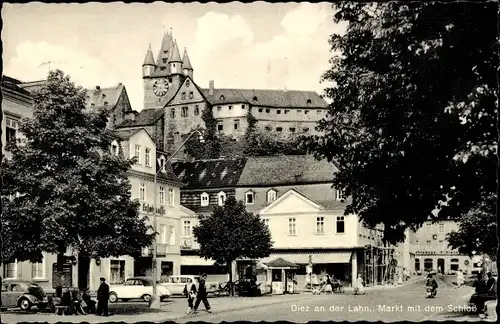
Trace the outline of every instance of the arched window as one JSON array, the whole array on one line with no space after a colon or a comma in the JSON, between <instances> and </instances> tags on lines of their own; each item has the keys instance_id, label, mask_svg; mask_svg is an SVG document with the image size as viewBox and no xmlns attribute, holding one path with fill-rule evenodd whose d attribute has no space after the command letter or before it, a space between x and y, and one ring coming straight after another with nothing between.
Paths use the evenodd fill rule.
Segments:
<instances>
[{"instance_id":1,"label":"arched window","mask_svg":"<svg viewBox=\"0 0 500 324\"><path fill-rule=\"evenodd\" d=\"M219 192L217 196L218 196L218 204L219 206L223 206L225 202L226 198L226 194L222 191L220 192Z\"/></svg>"},{"instance_id":2,"label":"arched window","mask_svg":"<svg viewBox=\"0 0 500 324\"><path fill-rule=\"evenodd\" d=\"M201 206L209 206L209 194L205 192L201 194Z\"/></svg>"},{"instance_id":3,"label":"arched window","mask_svg":"<svg viewBox=\"0 0 500 324\"><path fill-rule=\"evenodd\" d=\"M171 108L170 115L171 118L175 118L175 108Z\"/></svg>"},{"instance_id":4,"label":"arched window","mask_svg":"<svg viewBox=\"0 0 500 324\"><path fill-rule=\"evenodd\" d=\"M267 201L268 203L271 202L275 201L277 198L277 194L276 190L275 190L272 189L267 192Z\"/></svg>"},{"instance_id":5,"label":"arched window","mask_svg":"<svg viewBox=\"0 0 500 324\"><path fill-rule=\"evenodd\" d=\"M220 98L221 101L224 101L225 99L224 95L221 95Z\"/></svg>"}]
</instances>

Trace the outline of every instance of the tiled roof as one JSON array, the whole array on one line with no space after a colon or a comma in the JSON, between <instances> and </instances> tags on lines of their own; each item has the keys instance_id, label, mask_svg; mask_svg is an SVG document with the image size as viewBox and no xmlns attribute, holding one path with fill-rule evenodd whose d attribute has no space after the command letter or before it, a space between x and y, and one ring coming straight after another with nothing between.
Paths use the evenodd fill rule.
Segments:
<instances>
[{"instance_id":1,"label":"tiled roof","mask_svg":"<svg viewBox=\"0 0 500 324\"><path fill-rule=\"evenodd\" d=\"M184 188L189 189L216 188L231 187L235 187L245 166L246 158L225 160L221 159L211 160L201 160L189 162L177 162L172 164L175 173L181 180L184 184Z\"/></svg>"},{"instance_id":2,"label":"tiled roof","mask_svg":"<svg viewBox=\"0 0 500 324\"><path fill-rule=\"evenodd\" d=\"M149 47L144 61L143 66L146 65L155 65L154 61L153 52L152 54L151 44L149 44Z\"/></svg>"},{"instance_id":3,"label":"tiled roof","mask_svg":"<svg viewBox=\"0 0 500 324\"><path fill-rule=\"evenodd\" d=\"M333 174L339 170L333 164L325 160L318 161L312 155L295 155L291 156L252 157L249 157L238 182L238 186L248 186L279 185L318 182L327 182L333 180Z\"/></svg>"},{"instance_id":4,"label":"tiled roof","mask_svg":"<svg viewBox=\"0 0 500 324\"><path fill-rule=\"evenodd\" d=\"M87 97L87 101L86 103L87 107L96 107L94 108L103 107L107 107L111 109L115 107L121 94L124 89L124 87L120 82L116 87L88 89L86 89Z\"/></svg>"},{"instance_id":5,"label":"tiled roof","mask_svg":"<svg viewBox=\"0 0 500 324\"><path fill-rule=\"evenodd\" d=\"M114 135L123 140L127 140L134 135L140 131L144 129L140 128L136 128L136 129L118 130L114 130L113 133Z\"/></svg>"},{"instance_id":6,"label":"tiled roof","mask_svg":"<svg viewBox=\"0 0 500 324\"><path fill-rule=\"evenodd\" d=\"M190 69L192 70L193 68L188 55L187 50L185 47L183 58L183 62L182 63L183 69Z\"/></svg>"},{"instance_id":7,"label":"tiled roof","mask_svg":"<svg viewBox=\"0 0 500 324\"><path fill-rule=\"evenodd\" d=\"M20 94L31 97L31 93L23 88L22 86L22 82L19 80L3 75L2 77L2 81L1 85L2 89L4 88Z\"/></svg>"},{"instance_id":8,"label":"tiled roof","mask_svg":"<svg viewBox=\"0 0 500 324\"><path fill-rule=\"evenodd\" d=\"M287 107L292 108L326 108L328 105L324 99L320 95L313 91L283 90L266 90L244 89L219 89L215 88L213 95L209 95L209 89L203 89L203 92L212 105L228 103L233 103L246 102L251 104L260 106L279 107L283 108ZM224 100L220 99L223 95ZM311 103L307 103L309 99Z\"/></svg>"},{"instance_id":9,"label":"tiled roof","mask_svg":"<svg viewBox=\"0 0 500 324\"><path fill-rule=\"evenodd\" d=\"M158 109L153 108L149 109L145 109L141 110L134 120L124 120L121 124L116 127L119 128L135 126L147 126L152 125L156 123L158 119L162 117L164 113L164 109Z\"/></svg>"},{"instance_id":10,"label":"tiled roof","mask_svg":"<svg viewBox=\"0 0 500 324\"><path fill-rule=\"evenodd\" d=\"M182 60L180 56L180 53L178 48L177 43L178 42L174 41L174 44L171 50L170 55L168 61L169 62L182 62Z\"/></svg>"}]
</instances>

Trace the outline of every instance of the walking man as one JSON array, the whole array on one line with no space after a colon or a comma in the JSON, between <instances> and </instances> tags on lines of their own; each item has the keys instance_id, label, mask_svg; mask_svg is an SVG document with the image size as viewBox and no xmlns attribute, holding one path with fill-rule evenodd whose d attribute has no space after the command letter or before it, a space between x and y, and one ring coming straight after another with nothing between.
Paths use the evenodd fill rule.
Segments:
<instances>
[{"instance_id":1,"label":"walking man","mask_svg":"<svg viewBox=\"0 0 500 324\"><path fill-rule=\"evenodd\" d=\"M198 290L197 295L196 301L194 307L194 313L196 313L198 308L200 304L200 302L203 302L207 312L211 314L210 305L207 299L206 281L207 275L203 274L199 280Z\"/></svg>"},{"instance_id":2,"label":"walking man","mask_svg":"<svg viewBox=\"0 0 500 324\"><path fill-rule=\"evenodd\" d=\"M96 315L101 316L108 316L108 306L109 292L110 292L108 284L106 284L104 276L99 279L101 283L98 289L97 295L98 301Z\"/></svg>"}]
</instances>

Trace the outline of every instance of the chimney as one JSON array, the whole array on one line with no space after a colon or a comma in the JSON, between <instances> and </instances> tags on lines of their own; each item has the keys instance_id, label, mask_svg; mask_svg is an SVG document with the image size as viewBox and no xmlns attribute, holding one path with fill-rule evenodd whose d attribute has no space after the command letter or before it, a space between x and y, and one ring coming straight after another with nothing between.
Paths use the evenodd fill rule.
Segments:
<instances>
[{"instance_id":1,"label":"chimney","mask_svg":"<svg viewBox=\"0 0 500 324\"><path fill-rule=\"evenodd\" d=\"M209 95L213 95L214 93L214 81L212 80L210 81L209 82Z\"/></svg>"},{"instance_id":2,"label":"chimney","mask_svg":"<svg viewBox=\"0 0 500 324\"><path fill-rule=\"evenodd\" d=\"M96 87L96 90L100 91L98 90L100 90L100 86L98 84Z\"/></svg>"}]
</instances>

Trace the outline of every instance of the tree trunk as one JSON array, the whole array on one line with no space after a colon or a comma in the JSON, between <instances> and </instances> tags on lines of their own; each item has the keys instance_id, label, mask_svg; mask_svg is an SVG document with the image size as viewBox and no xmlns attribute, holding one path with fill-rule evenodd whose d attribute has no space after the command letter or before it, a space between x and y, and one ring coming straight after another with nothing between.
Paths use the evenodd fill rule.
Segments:
<instances>
[{"instance_id":1,"label":"tree trunk","mask_svg":"<svg viewBox=\"0 0 500 324\"><path fill-rule=\"evenodd\" d=\"M61 244L58 249L57 258L57 267L56 265L57 275L59 283L56 288L56 297L62 297L62 288L61 275L64 269L65 256L64 255L66 251L65 245Z\"/></svg>"},{"instance_id":2,"label":"tree trunk","mask_svg":"<svg viewBox=\"0 0 500 324\"><path fill-rule=\"evenodd\" d=\"M229 271L229 275L230 291L230 295L233 296L234 296L234 289L233 280L232 265L232 261L230 262L228 262Z\"/></svg>"}]
</instances>

